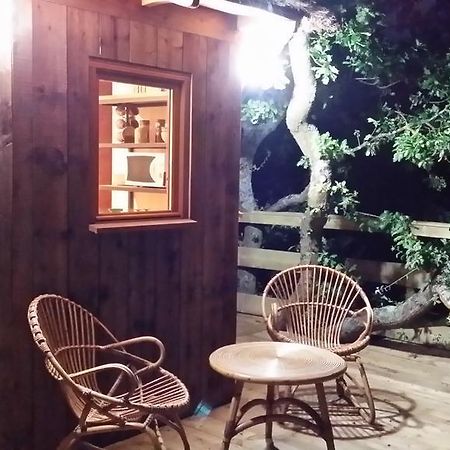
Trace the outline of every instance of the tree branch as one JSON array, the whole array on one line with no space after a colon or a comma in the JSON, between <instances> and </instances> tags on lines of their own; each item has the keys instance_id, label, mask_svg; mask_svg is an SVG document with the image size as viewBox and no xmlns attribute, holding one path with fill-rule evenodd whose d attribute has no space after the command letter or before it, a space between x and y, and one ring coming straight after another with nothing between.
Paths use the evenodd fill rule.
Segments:
<instances>
[{"instance_id":1,"label":"tree branch","mask_svg":"<svg viewBox=\"0 0 450 450\"><path fill-rule=\"evenodd\" d=\"M390 132L381 133L375 136L374 140L377 142L381 141L386 138L388 139L395 137L407 129L412 127L407 122L405 125L397 129ZM366 148L374 143L374 141L367 140L361 144L351 149L353 153L355 153ZM432 122L444 113L448 108L447 106L441 110L427 120L427 123ZM406 119L403 114L399 111L396 112L406 121ZM420 130L421 126L426 124L426 123L419 126L418 130Z\"/></svg>"},{"instance_id":2,"label":"tree branch","mask_svg":"<svg viewBox=\"0 0 450 450\"><path fill-rule=\"evenodd\" d=\"M309 183L302 192L298 194L291 194L284 197L280 199L272 205L265 210L267 211L276 212L281 211L293 206L297 206L301 205L307 201L308 195Z\"/></svg>"},{"instance_id":3,"label":"tree branch","mask_svg":"<svg viewBox=\"0 0 450 450\"><path fill-rule=\"evenodd\" d=\"M437 278L428 284L425 288L411 296L406 300L395 305L390 305L378 308L374 308L373 331L387 330L394 329L403 328L415 325L418 318L420 318L432 308L437 300L445 304L450 298L450 288L442 283ZM353 339L357 338L364 329L364 322L356 315L345 320L342 332L341 337L345 342L349 342Z\"/></svg>"}]
</instances>

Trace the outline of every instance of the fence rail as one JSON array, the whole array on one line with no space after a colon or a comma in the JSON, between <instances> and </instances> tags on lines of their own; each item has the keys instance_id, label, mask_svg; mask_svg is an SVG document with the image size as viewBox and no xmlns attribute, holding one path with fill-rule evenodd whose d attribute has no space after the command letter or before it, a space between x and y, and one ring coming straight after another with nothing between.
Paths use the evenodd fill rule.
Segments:
<instances>
[{"instance_id":1,"label":"fence rail","mask_svg":"<svg viewBox=\"0 0 450 450\"><path fill-rule=\"evenodd\" d=\"M238 247L238 266L244 268L262 269L275 271L279 271L295 265L299 264L300 258L298 253L292 252L258 248ZM403 264L395 262L385 262L357 259L347 259L348 263L356 266L359 274L364 281L375 282L382 284L389 284L408 273ZM270 212L256 211L242 214L239 219L240 223L293 227L298 227L304 213L282 212ZM412 225L414 234L418 236L433 238L450 238L450 223L414 221ZM261 314L261 296L237 292L238 311L253 314ZM358 223L337 215L331 215L325 225L326 229L361 231ZM421 271L416 271L397 283L409 289L421 288L429 278L428 273Z\"/></svg>"},{"instance_id":2,"label":"fence rail","mask_svg":"<svg viewBox=\"0 0 450 450\"><path fill-rule=\"evenodd\" d=\"M239 219L240 223L248 223L266 225L298 227L304 215L303 213L283 212L275 212L255 211L253 212L242 213ZM450 223L419 221L412 221L412 231L416 236L434 238L443 238L450 239ZM325 226L326 229L343 230L360 231L360 222L352 221L342 216L336 215L330 215Z\"/></svg>"}]
</instances>

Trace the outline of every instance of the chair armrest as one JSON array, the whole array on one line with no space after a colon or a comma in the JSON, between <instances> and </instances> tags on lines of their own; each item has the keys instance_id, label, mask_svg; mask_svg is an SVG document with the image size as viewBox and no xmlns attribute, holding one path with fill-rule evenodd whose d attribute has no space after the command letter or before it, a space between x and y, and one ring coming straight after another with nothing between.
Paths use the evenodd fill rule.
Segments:
<instances>
[{"instance_id":1,"label":"chair armrest","mask_svg":"<svg viewBox=\"0 0 450 450\"><path fill-rule=\"evenodd\" d=\"M159 368L164 360L165 356L165 348L162 342L156 338L151 336L142 336L106 345L101 347L102 350L113 350L117 351L121 354L124 355L132 360L143 363L146 366L145 369L155 369ZM145 359L130 353L125 350L125 347L132 345L139 344L143 343L148 343L155 344L159 350L159 356L156 362L151 362Z\"/></svg>"},{"instance_id":2,"label":"chair armrest","mask_svg":"<svg viewBox=\"0 0 450 450\"><path fill-rule=\"evenodd\" d=\"M277 307L274 303L271 306L271 312L266 321L266 328L269 335L273 341L288 342L295 342L285 334L279 333L282 329L283 323L283 317L279 316L282 311L282 308Z\"/></svg>"},{"instance_id":3,"label":"chair armrest","mask_svg":"<svg viewBox=\"0 0 450 450\"><path fill-rule=\"evenodd\" d=\"M119 377L124 376L128 379L129 387L128 392L123 397L126 401L130 396L140 385L140 380L136 374L128 367L119 363L108 363L106 364L83 370L78 372L68 374L69 378L74 379L88 375L106 371L109 370L116 370L120 372ZM123 403L114 397L100 393L91 389L86 389L83 385L78 385L82 390L102 399L116 403Z\"/></svg>"},{"instance_id":4,"label":"chair armrest","mask_svg":"<svg viewBox=\"0 0 450 450\"><path fill-rule=\"evenodd\" d=\"M278 307L274 302L271 306L271 312L267 318L266 323L267 328L274 332L278 332L284 329L283 326L287 326L286 325L284 314L285 307Z\"/></svg>"}]
</instances>

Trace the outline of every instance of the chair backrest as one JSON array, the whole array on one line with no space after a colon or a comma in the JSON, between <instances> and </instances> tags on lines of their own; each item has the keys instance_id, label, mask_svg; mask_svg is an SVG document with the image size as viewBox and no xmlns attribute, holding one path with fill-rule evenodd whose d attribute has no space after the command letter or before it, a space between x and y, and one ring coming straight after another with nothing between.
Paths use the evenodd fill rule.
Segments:
<instances>
[{"instance_id":1,"label":"chair backrest","mask_svg":"<svg viewBox=\"0 0 450 450\"><path fill-rule=\"evenodd\" d=\"M35 298L31 303L28 310L28 320L34 340L46 357L46 366L52 376L60 380L72 381L66 375L91 368L96 366L96 352L93 346L108 343L117 342L116 338L110 333L108 329L89 312L76 303L57 295L46 294ZM93 381L93 377L84 377L76 381L87 386ZM78 348L72 350L73 346Z\"/></svg>"},{"instance_id":2,"label":"chair backrest","mask_svg":"<svg viewBox=\"0 0 450 450\"><path fill-rule=\"evenodd\" d=\"M270 280L264 291L262 303L263 315L267 321L270 315L275 312L285 328L286 336L291 340L324 348L334 348L341 345L342 337L341 332L346 319L357 316L365 325L356 339L361 340L371 333L373 312L368 298L358 283L353 280L345 274L330 268L314 265L304 265L290 268L279 273Z\"/></svg>"}]
</instances>

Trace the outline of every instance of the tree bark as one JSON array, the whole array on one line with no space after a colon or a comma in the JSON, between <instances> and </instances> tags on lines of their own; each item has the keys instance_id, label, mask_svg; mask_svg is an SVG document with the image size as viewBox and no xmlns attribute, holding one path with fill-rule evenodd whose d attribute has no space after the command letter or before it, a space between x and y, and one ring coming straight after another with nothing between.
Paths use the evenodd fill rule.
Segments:
<instances>
[{"instance_id":1,"label":"tree bark","mask_svg":"<svg viewBox=\"0 0 450 450\"><path fill-rule=\"evenodd\" d=\"M443 303L450 297L450 287L446 286L437 279L431 282L423 289L402 302L374 309L373 323L373 327L372 331L378 331L417 326L417 321L421 318L439 301ZM342 342L354 342L361 334L365 328L366 312L362 309L359 314L357 312L353 317L345 318L340 337ZM282 313L273 320L277 328L281 330L285 329L286 320Z\"/></svg>"},{"instance_id":2,"label":"tree bark","mask_svg":"<svg viewBox=\"0 0 450 450\"><path fill-rule=\"evenodd\" d=\"M294 82L293 94L287 110L286 122L289 130L303 153L309 162L311 173L309 187L307 193L307 208L306 213L300 225L300 244L301 262L308 264L316 262L321 246L322 232L327 219L327 213L329 198L328 192L331 180L331 171L330 162L321 155L319 132L315 126L307 123L307 117L316 95L316 82L311 67L308 36L312 29L308 19L303 19L300 26L289 43L289 52Z\"/></svg>"},{"instance_id":3,"label":"tree bark","mask_svg":"<svg viewBox=\"0 0 450 450\"><path fill-rule=\"evenodd\" d=\"M299 194L291 194L284 197L280 199L276 202L266 209L266 211L275 212L281 211L286 209L290 207L299 206L305 203L308 199L308 195L309 185Z\"/></svg>"},{"instance_id":4,"label":"tree bark","mask_svg":"<svg viewBox=\"0 0 450 450\"><path fill-rule=\"evenodd\" d=\"M394 305L390 305L374 309L373 326L373 331L377 331L395 329L406 327L415 326L418 320L422 317L439 301L445 304L450 296L450 288L440 282L438 278L430 282L425 288L401 302ZM357 338L364 329L364 325L362 317L356 315L345 320L341 335L341 339L345 342L351 341Z\"/></svg>"},{"instance_id":5,"label":"tree bark","mask_svg":"<svg viewBox=\"0 0 450 450\"><path fill-rule=\"evenodd\" d=\"M265 137L277 127L279 123L273 122L269 122L261 125L253 125L244 123L242 129L240 168L240 197L239 206L240 210L249 212L257 210L257 205L252 186L252 176L254 164L254 159L257 149ZM256 292L256 276L250 270L238 269L238 291L253 294ZM262 231L252 226L245 226L244 233L243 245L255 248L260 248L262 243ZM251 240L248 236L252 236Z\"/></svg>"},{"instance_id":6,"label":"tree bark","mask_svg":"<svg viewBox=\"0 0 450 450\"><path fill-rule=\"evenodd\" d=\"M252 175L254 164L254 157L259 146L264 139L269 134L277 128L279 122L268 122L260 125L254 125L247 123L243 123L242 128L241 150L240 167L240 207L241 211L253 211L257 209L257 206L252 187Z\"/></svg>"}]
</instances>

